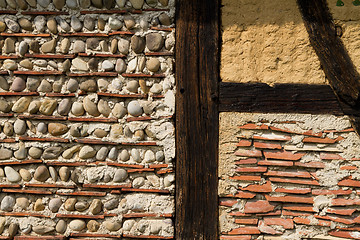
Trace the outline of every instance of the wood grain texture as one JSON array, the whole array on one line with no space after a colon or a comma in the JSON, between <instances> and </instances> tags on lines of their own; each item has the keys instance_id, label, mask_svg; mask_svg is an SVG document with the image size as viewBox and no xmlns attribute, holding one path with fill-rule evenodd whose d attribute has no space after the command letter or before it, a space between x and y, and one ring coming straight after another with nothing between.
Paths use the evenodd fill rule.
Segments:
<instances>
[{"instance_id":1,"label":"wood grain texture","mask_svg":"<svg viewBox=\"0 0 360 240\"><path fill-rule=\"evenodd\" d=\"M219 0L201 0L192 2L176 0L176 45L176 84L177 88L176 99L176 201L175 239L190 239L218 239L218 200L217 193L218 183L217 174L218 152L218 107L217 103L219 75L219 16L220 4Z\"/></svg>"}]
</instances>

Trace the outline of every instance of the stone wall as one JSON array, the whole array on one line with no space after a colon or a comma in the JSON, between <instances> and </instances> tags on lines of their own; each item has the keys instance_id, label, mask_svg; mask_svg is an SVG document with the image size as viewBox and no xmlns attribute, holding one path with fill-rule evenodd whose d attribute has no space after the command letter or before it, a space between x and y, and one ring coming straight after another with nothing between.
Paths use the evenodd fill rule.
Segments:
<instances>
[{"instance_id":1,"label":"stone wall","mask_svg":"<svg viewBox=\"0 0 360 240\"><path fill-rule=\"evenodd\" d=\"M2 53L0 57L0 123L1 127L0 140L1 144L0 153L0 225L1 239L58 239L86 237L100 239L115 238L134 239L145 238L172 239L174 232L173 222L174 206L174 184L173 161L175 153L173 116L175 103L173 66L174 30L174 0L99 0L0 0L0 42Z\"/></svg>"}]
</instances>

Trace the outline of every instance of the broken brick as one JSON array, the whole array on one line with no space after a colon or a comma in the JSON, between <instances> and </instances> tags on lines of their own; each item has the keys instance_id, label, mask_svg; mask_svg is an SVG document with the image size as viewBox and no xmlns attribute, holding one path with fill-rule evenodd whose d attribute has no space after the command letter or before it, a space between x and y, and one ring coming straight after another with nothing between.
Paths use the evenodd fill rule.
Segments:
<instances>
[{"instance_id":1,"label":"broken brick","mask_svg":"<svg viewBox=\"0 0 360 240\"><path fill-rule=\"evenodd\" d=\"M303 212L301 211L308 212L315 212L314 208L312 207L314 206L298 205L286 205L282 207L284 208L283 209L295 211L298 211Z\"/></svg>"},{"instance_id":2,"label":"broken brick","mask_svg":"<svg viewBox=\"0 0 360 240\"><path fill-rule=\"evenodd\" d=\"M281 166L288 167L293 166L294 163L289 161L276 161L266 160L262 160L264 161L260 161L259 160L258 165L265 166Z\"/></svg>"},{"instance_id":3,"label":"broken brick","mask_svg":"<svg viewBox=\"0 0 360 240\"><path fill-rule=\"evenodd\" d=\"M292 219L276 218L264 218L264 220L265 224L270 225L277 225L282 226L286 229L292 229L294 228L294 224Z\"/></svg>"},{"instance_id":4,"label":"broken brick","mask_svg":"<svg viewBox=\"0 0 360 240\"><path fill-rule=\"evenodd\" d=\"M241 147L248 147L252 145L252 142L248 140L240 140L236 146Z\"/></svg>"},{"instance_id":5,"label":"broken brick","mask_svg":"<svg viewBox=\"0 0 360 240\"><path fill-rule=\"evenodd\" d=\"M256 172L262 173L267 171L267 167L240 167L236 168L236 171L239 172L249 172L253 173L251 172L258 173Z\"/></svg>"},{"instance_id":6,"label":"broken brick","mask_svg":"<svg viewBox=\"0 0 360 240\"><path fill-rule=\"evenodd\" d=\"M315 180L302 180L294 179L278 178L273 177L275 178L270 177L269 179L272 183L273 182L288 183L304 185L314 185L316 186L321 185Z\"/></svg>"},{"instance_id":7,"label":"broken brick","mask_svg":"<svg viewBox=\"0 0 360 240\"><path fill-rule=\"evenodd\" d=\"M326 212L329 213L339 215L351 216L356 210L357 209L327 209Z\"/></svg>"},{"instance_id":8,"label":"broken brick","mask_svg":"<svg viewBox=\"0 0 360 240\"><path fill-rule=\"evenodd\" d=\"M260 125L258 125L251 123L247 123L249 124L246 124L242 126L238 127L241 129L256 130L266 130L270 128L268 126L264 124Z\"/></svg>"},{"instance_id":9,"label":"broken brick","mask_svg":"<svg viewBox=\"0 0 360 240\"><path fill-rule=\"evenodd\" d=\"M251 202L247 202L245 205L244 209L244 213L264 213L268 212L273 211L275 207L267 201L265 200L258 200L260 201Z\"/></svg>"},{"instance_id":10,"label":"broken brick","mask_svg":"<svg viewBox=\"0 0 360 240\"><path fill-rule=\"evenodd\" d=\"M266 176L270 176L287 177L305 178L311 178L311 176L309 172L302 172L298 171L294 172L274 171L269 171L263 174Z\"/></svg>"},{"instance_id":11,"label":"broken brick","mask_svg":"<svg viewBox=\"0 0 360 240\"><path fill-rule=\"evenodd\" d=\"M239 224L248 225L256 225L258 223L258 219L251 219L247 218L249 219L235 219L235 223Z\"/></svg>"},{"instance_id":12,"label":"broken brick","mask_svg":"<svg viewBox=\"0 0 360 240\"><path fill-rule=\"evenodd\" d=\"M254 142L254 146L255 148L264 149L271 149L273 150L282 149L282 146L280 144L270 143Z\"/></svg>"},{"instance_id":13,"label":"broken brick","mask_svg":"<svg viewBox=\"0 0 360 240\"><path fill-rule=\"evenodd\" d=\"M299 153L295 153L295 154L291 152L287 151L264 151L264 155L266 159L276 159L283 160L296 161L301 159L305 154Z\"/></svg>"},{"instance_id":14,"label":"broken brick","mask_svg":"<svg viewBox=\"0 0 360 240\"><path fill-rule=\"evenodd\" d=\"M232 235L241 235L256 234L260 234L260 232L257 227L241 227L239 228L233 229L233 230L227 233L227 234Z\"/></svg>"},{"instance_id":15,"label":"broken brick","mask_svg":"<svg viewBox=\"0 0 360 240\"><path fill-rule=\"evenodd\" d=\"M258 185L257 184L246 186L248 187L240 188L240 189L244 191L256 192L260 192L265 193L272 192L272 189L271 184L269 181L264 184L260 185Z\"/></svg>"},{"instance_id":16,"label":"broken brick","mask_svg":"<svg viewBox=\"0 0 360 240\"><path fill-rule=\"evenodd\" d=\"M257 159L253 158L250 158L241 160L235 162L235 164L240 165L256 164L257 163Z\"/></svg>"},{"instance_id":17,"label":"broken brick","mask_svg":"<svg viewBox=\"0 0 360 240\"><path fill-rule=\"evenodd\" d=\"M348 195L352 193L352 190L334 190L318 189L313 189L312 191L312 195Z\"/></svg>"},{"instance_id":18,"label":"broken brick","mask_svg":"<svg viewBox=\"0 0 360 240\"><path fill-rule=\"evenodd\" d=\"M295 188L291 189L285 188L278 188L280 187L276 188L275 192L285 193L296 194L306 194L311 193L311 189L309 188Z\"/></svg>"},{"instance_id":19,"label":"broken brick","mask_svg":"<svg viewBox=\"0 0 360 240\"><path fill-rule=\"evenodd\" d=\"M262 157L262 152L258 150L245 150L241 149L235 152L236 157L237 156L248 157Z\"/></svg>"},{"instance_id":20,"label":"broken brick","mask_svg":"<svg viewBox=\"0 0 360 240\"><path fill-rule=\"evenodd\" d=\"M303 197L285 196L273 196L265 195L265 198L270 202L282 202L299 203L306 203L313 204L313 202L314 202L312 197Z\"/></svg>"},{"instance_id":21,"label":"broken brick","mask_svg":"<svg viewBox=\"0 0 360 240\"><path fill-rule=\"evenodd\" d=\"M237 176L231 177L229 178L233 180L244 181L261 181L261 176L247 175L240 175L242 176Z\"/></svg>"}]
</instances>

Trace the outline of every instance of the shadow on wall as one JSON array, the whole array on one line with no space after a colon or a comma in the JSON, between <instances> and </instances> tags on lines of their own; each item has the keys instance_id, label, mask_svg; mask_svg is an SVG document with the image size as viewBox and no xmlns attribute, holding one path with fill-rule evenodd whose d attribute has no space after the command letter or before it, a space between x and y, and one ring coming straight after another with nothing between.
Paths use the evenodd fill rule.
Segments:
<instances>
[{"instance_id":1,"label":"shadow on wall","mask_svg":"<svg viewBox=\"0 0 360 240\"><path fill-rule=\"evenodd\" d=\"M327 84L317 56L311 46L297 5L296 0L278 0L274 1L268 0L259 1L247 0L222 0L222 37L223 43L221 57L221 77L224 82L261 82L271 84L282 83ZM344 6L336 7L337 0L328 0L329 6L337 23L344 27L344 34L342 38L356 66L360 66L360 41L358 34L360 30L360 6L356 7L352 4L352 0L343 0Z\"/></svg>"}]
</instances>

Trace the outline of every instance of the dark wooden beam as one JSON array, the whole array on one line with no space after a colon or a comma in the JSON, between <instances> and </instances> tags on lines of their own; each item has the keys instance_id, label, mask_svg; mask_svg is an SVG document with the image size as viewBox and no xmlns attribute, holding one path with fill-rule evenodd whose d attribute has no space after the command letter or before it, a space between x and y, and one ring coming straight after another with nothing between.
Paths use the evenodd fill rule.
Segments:
<instances>
[{"instance_id":1,"label":"dark wooden beam","mask_svg":"<svg viewBox=\"0 0 360 240\"><path fill-rule=\"evenodd\" d=\"M339 36L342 33L339 33L340 27L338 27L334 24L332 16L327 5L327 0L297 0L310 40L312 46L318 56L326 76L335 92L343 101L352 106L359 106L360 76L352 62L350 57Z\"/></svg>"},{"instance_id":2,"label":"dark wooden beam","mask_svg":"<svg viewBox=\"0 0 360 240\"><path fill-rule=\"evenodd\" d=\"M346 114L353 115L358 115L358 112L347 105L340 102L329 85L317 85L295 84L277 84L272 87L263 83L256 83L252 84L248 83L226 83L222 82L220 86L220 94L219 101L220 103L219 110L223 112L249 112L272 113L297 113L320 114L327 114L342 115Z\"/></svg>"},{"instance_id":3,"label":"dark wooden beam","mask_svg":"<svg viewBox=\"0 0 360 240\"><path fill-rule=\"evenodd\" d=\"M189 240L218 239L218 200L217 196L218 182L217 172L218 156L218 133L219 129L217 95L218 97L219 67L219 37L220 33L219 20L220 5L219 0L204 0L192 1L176 0L176 84L177 88L176 99L176 199L175 234L176 239Z\"/></svg>"}]
</instances>

